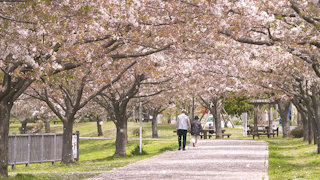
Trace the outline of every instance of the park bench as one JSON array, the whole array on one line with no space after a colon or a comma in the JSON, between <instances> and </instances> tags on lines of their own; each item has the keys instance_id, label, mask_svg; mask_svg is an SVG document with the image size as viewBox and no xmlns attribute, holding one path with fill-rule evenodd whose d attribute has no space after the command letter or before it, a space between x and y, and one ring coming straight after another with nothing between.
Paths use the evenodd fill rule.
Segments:
<instances>
[{"instance_id":1,"label":"park bench","mask_svg":"<svg viewBox=\"0 0 320 180\"><path fill-rule=\"evenodd\" d=\"M269 127L267 126L258 126L258 133L261 135L266 135L268 132ZM273 133L277 133L276 134L278 138L279 131L279 128L277 127L273 127L272 129L272 133L269 135L273 135ZM247 131L247 135L252 135L254 133L253 128L253 126L248 126L249 128ZM255 134L257 137L256 133Z\"/></svg>"},{"instance_id":2,"label":"park bench","mask_svg":"<svg viewBox=\"0 0 320 180\"><path fill-rule=\"evenodd\" d=\"M212 136L216 136L216 134L215 133L211 133L207 134L209 131L210 130L206 130L201 133L200 134L200 138L203 139L201 138L206 139L209 137L210 139ZM223 128L222 133L223 131L222 136L223 139L225 135L226 136L229 138L230 138L231 134L229 133L224 133L225 131ZM177 131L175 130L172 132L177 133ZM212 131L211 129L210 131Z\"/></svg>"},{"instance_id":3,"label":"park bench","mask_svg":"<svg viewBox=\"0 0 320 180\"><path fill-rule=\"evenodd\" d=\"M210 129L203 129L201 134L200 132L200 138L203 139L201 138L207 139L208 137L211 138L212 136L216 136L216 135L215 133L211 133L212 131L214 132L214 130ZM222 130L222 139L224 136L228 136L226 137L230 138L231 134L228 134L224 132L227 130L223 129Z\"/></svg>"},{"instance_id":4,"label":"park bench","mask_svg":"<svg viewBox=\"0 0 320 180\"><path fill-rule=\"evenodd\" d=\"M222 134L222 138L224 138L224 136L227 136L229 139L231 135L232 134L224 133ZM210 138L209 139L213 136L217 136L216 135L215 133L211 134L206 135ZM204 138L204 134L200 134L200 137L201 139Z\"/></svg>"},{"instance_id":5,"label":"park bench","mask_svg":"<svg viewBox=\"0 0 320 180\"><path fill-rule=\"evenodd\" d=\"M261 133L257 132L259 133L251 133L251 134L253 137L254 140L255 136L258 136L258 139L260 139L260 136L263 135L267 135L268 139L270 136L273 136L273 139L276 133Z\"/></svg>"}]
</instances>

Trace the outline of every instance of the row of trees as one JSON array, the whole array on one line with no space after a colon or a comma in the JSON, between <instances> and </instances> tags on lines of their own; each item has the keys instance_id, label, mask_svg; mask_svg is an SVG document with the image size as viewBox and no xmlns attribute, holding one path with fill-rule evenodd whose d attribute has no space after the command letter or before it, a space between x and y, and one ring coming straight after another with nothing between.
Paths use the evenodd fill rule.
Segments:
<instances>
[{"instance_id":1,"label":"row of trees","mask_svg":"<svg viewBox=\"0 0 320 180\"><path fill-rule=\"evenodd\" d=\"M176 98L181 100L186 93L197 100L214 115L217 131L217 139L221 137L220 113L225 103L225 98L235 96L258 97L267 94L279 103L279 110L283 123L284 137L291 135L288 126L287 114L290 100L295 104L302 116L304 124L312 124L314 134L318 143L320 135L319 82L320 73L318 59L319 44L318 40L319 2L303 0L298 1L272 0L245 1L223 0L208 1L202 0L164 1L158 0L104 1L89 0L56 1L10 0L5 2L0 0L0 39L1 43L0 72L0 150L0 177L8 176L7 162L9 121L12 108L18 99L26 96L38 99L51 110L45 115L56 116L63 122L64 132L64 142L62 163L74 163L71 151L71 137L73 125L76 118L86 113L89 109L96 114L107 112L109 117L116 125L117 131L115 155L124 156L127 139L127 121L130 114L127 107L134 107L138 101L146 102L154 112L153 118ZM193 117L194 112L189 103L180 102L177 106L190 109Z\"/></svg>"}]
</instances>

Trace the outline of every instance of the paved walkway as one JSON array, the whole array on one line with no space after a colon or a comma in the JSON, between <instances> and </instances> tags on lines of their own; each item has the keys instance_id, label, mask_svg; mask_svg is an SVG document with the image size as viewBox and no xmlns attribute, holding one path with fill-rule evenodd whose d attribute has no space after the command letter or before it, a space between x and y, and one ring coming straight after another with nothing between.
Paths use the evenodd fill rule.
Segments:
<instances>
[{"instance_id":1,"label":"paved walkway","mask_svg":"<svg viewBox=\"0 0 320 180\"><path fill-rule=\"evenodd\" d=\"M112 180L126 179L131 180L148 180L181 179L190 180L223 179L228 180L232 179L237 180L268 180L267 169L268 171L268 145L266 142L243 140L200 140L199 147L194 147L188 146L185 151L179 151L177 150L168 152L122 167L113 169L98 176L90 179L91 180L103 180L107 179Z\"/></svg>"}]
</instances>

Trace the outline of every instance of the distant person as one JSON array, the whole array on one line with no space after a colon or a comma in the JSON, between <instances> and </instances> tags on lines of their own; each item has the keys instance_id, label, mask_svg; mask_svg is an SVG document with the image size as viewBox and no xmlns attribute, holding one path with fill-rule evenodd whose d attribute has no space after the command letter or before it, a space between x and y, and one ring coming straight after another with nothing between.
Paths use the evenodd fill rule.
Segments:
<instances>
[{"instance_id":1,"label":"distant person","mask_svg":"<svg viewBox=\"0 0 320 180\"><path fill-rule=\"evenodd\" d=\"M212 124L210 122L209 126L209 140L211 137L210 133L211 134L215 133L214 132L214 128ZM210 130L211 128L212 130L211 132Z\"/></svg>"},{"instance_id":2,"label":"distant person","mask_svg":"<svg viewBox=\"0 0 320 180\"><path fill-rule=\"evenodd\" d=\"M199 117L197 116L196 115L194 119L191 123L191 132L193 147L197 147L198 142L200 134L201 130L202 132L202 127L200 122L198 121Z\"/></svg>"},{"instance_id":3,"label":"distant person","mask_svg":"<svg viewBox=\"0 0 320 180\"><path fill-rule=\"evenodd\" d=\"M179 150L181 150L181 137L183 137L183 143L182 150L185 150L186 142L187 133L190 129L190 124L189 117L185 114L187 113L185 109L183 109L181 114L177 117L176 126L177 133L178 137L179 146Z\"/></svg>"},{"instance_id":4,"label":"distant person","mask_svg":"<svg viewBox=\"0 0 320 180\"><path fill-rule=\"evenodd\" d=\"M212 124L210 122L209 126L209 130L211 129L213 130L208 132L211 134L215 133L214 132L214 128Z\"/></svg>"}]
</instances>

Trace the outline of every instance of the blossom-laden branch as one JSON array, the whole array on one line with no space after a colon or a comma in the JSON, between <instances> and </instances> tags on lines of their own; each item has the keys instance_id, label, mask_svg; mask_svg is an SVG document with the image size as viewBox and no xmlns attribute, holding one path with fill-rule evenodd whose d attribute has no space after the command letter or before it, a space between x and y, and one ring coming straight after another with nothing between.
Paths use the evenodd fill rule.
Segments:
<instances>
[{"instance_id":1,"label":"blossom-laden branch","mask_svg":"<svg viewBox=\"0 0 320 180\"><path fill-rule=\"evenodd\" d=\"M169 48L175 43L171 43L169 44L168 44L162 47L155 50L151 50L143 53L131 54L120 54L110 55L111 58L116 59L131 58L141 57L146 56L159 52L163 51Z\"/></svg>"}]
</instances>

